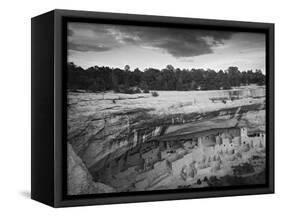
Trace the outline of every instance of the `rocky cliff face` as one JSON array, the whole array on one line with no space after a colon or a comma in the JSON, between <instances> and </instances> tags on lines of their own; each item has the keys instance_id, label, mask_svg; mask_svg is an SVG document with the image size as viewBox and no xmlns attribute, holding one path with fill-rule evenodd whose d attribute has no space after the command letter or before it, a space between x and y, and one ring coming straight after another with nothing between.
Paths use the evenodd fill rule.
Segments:
<instances>
[{"instance_id":1,"label":"rocky cliff face","mask_svg":"<svg viewBox=\"0 0 281 217\"><path fill-rule=\"evenodd\" d=\"M205 121L203 126L196 124L197 128L203 129L202 127L216 128L221 123L234 125L238 127L246 126L253 128L264 126L264 99L260 98L244 98L224 103L220 102L212 103L209 98L223 93L216 91L203 92L197 91L196 93L188 92L160 92L160 96L156 98L152 97L110 93L103 94L87 93L80 94L74 93L69 94L68 105L68 141L72 146L74 153L83 165L78 169L73 169L73 173L70 177L73 186L79 186L71 191L78 192L87 192L92 191L87 177L92 175L95 181L99 180L94 172L104 168L106 164L114 159L118 159L139 144L144 144L152 138L161 136L176 137L190 129L191 130L196 129L194 123L199 123ZM180 128L190 123L189 127ZM212 120L209 124L205 125L208 120ZM83 183L79 185L81 179Z\"/></svg>"},{"instance_id":2,"label":"rocky cliff face","mask_svg":"<svg viewBox=\"0 0 281 217\"><path fill-rule=\"evenodd\" d=\"M72 146L68 143L68 194L71 195L91 194L102 193L108 193L116 191L112 188L106 185L101 183L93 182L91 174L90 174L82 161L76 154L73 150Z\"/></svg>"}]
</instances>

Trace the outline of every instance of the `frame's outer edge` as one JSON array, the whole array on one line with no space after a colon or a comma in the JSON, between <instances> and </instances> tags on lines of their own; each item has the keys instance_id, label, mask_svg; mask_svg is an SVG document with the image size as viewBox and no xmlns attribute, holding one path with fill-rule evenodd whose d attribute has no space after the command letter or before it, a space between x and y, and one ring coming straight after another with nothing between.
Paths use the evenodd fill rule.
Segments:
<instances>
[{"instance_id":1,"label":"frame's outer edge","mask_svg":"<svg viewBox=\"0 0 281 217\"><path fill-rule=\"evenodd\" d=\"M245 28L250 30L253 29L268 29L269 25L273 25L273 23L255 22L244 21L228 20L209 19L197 18L182 17L168 16L150 15L134 14L116 13L106 12L82 11L76 10L54 9L55 13L57 14L57 18L64 17L79 18L88 19L98 19L114 21L115 20L121 21L145 22L155 22L161 24L161 23L166 24L168 23L173 24L186 24L191 25L198 26L219 27L223 26L224 28L228 27L232 29L235 28Z\"/></svg>"},{"instance_id":2,"label":"frame's outer edge","mask_svg":"<svg viewBox=\"0 0 281 217\"><path fill-rule=\"evenodd\" d=\"M61 201L63 201L62 189L63 183L63 175L65 175L63 172L63 166L68 166L63 164L62 160L63 152L63 124L64 118L62 109L63 109L64 98L63 97L63 81L62 74L63 62L65 61L62 56L63 56L62 39L63 35L62 22L62 18L59 13L58 14L56 9L54 12L54 145L54 168L55 166L54 175L54 183L55 181L54 190L54 207L61 207Z\"/></svg>"},{"instance_id":3,"label":"frame's outer edge","mask_svg":"<svg viewBox=\"0 0 281 217\"><path fill-rule=\"evenodd\" d=\"M268 67L268 82L269 88L267 88L267 93L269 101L267 105L269 107L267 107L269 111L268 119L270 130L268 130L269 136L267 137L269 137L268 141L270 149L269 154L269 191L272 193L276 192L275 191L275 159L275 153L274 149L275 141L274 133L275 129L275 124L274 120L275 114L275 104L274 102L275 98L275 94L274 90L275 84L274 76L275 70L275 47L274 49L275 43L275 33L274 35L275 28L274 24L269 24L268 29L268 35L269 39L268 44Z\"/></svg>"},{"instance_id":4,"label":"frame's outer edge","mask_svg":"<svg viewBox=\"0 0 281 217\"><path fill-rule=\"evenodd\" d=\"M274 137L274 84L274 30L274 25L267 23L261 23L234 21L213 20L185 18L139 15L135 15L93 12L62 10L54 10L54 42L53 46L54 70L54 96L53 100L54 116L54 133L53 168L53 181L54 202L53 206L58 207L62 207L88 205L93 205L119 203L141 202L148 201L156 201L182 199L190 199L212 197L235 196L274 193ZM63 151L63 128L63 117L62 113L63 105L63 84L62 71L65 58L63 58L63 19L66 17L76 18L97 19L114 20L114 19L126 21L138 21L166 23L176 23L196 25L206 25L232 28L257 29L269 32L269 37L269 67L266 68L270 71L269 80L270 87L268 90L270 107L269 111L270 129L270 151L269 156L273 158L269 162L270 167L269 174L269 186L267 187L238 190L212 191L185 193L174 193L168 192L164 194L153 192L149 195L139 195L123 196L118 194L112 197L87 198L67 199L63 197L62 189L63 183L63 165L62 161Z\"/></svg>"},{"instance_id":5,"label":"frame's outer edge","mask_svg":"<svg viewBox=\"0 0 281 217\"><path fill-rule=\"evenodd\" d=\"M54 207L54 144L53 140L54 136L54 110L53 112L54 98L53 84L54 76L53 77L54 68L54 12L52 11L42 15L32 18L31 23L31 128L31 192L31 198L33 199Z\"/></svg>"}]
</instances>

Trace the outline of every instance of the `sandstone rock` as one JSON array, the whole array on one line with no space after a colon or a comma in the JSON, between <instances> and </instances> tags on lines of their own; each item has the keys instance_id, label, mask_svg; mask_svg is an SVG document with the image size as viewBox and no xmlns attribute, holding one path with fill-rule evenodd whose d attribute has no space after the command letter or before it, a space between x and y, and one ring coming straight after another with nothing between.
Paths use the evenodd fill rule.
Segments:
<instances>
[{"instance_id":1,"label":"sandstone rock","mask_svg":"<svg viewBox=\"0 0 281 217\"><path fill-rule=\"evenodd\" d=\"M101 183L97 183L92 180L92 177L88 170L82 161L77 155L70 144L68 144L68 194L71 195L89 194L104 193L114 192L115 190L111 187Z\"/></svg>"}]
</instances>

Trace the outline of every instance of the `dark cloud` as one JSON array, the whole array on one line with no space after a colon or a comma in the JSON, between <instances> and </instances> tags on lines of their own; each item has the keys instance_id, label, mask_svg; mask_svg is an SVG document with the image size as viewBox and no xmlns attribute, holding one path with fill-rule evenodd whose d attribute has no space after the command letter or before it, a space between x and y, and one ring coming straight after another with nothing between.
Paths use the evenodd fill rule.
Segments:
<instances>
[{"instance_id":1,"label":"dark cloud","mask_svg":"<svg viewBox=\"0 0 281 217\"><path fill-rule=\"evenodd\" d=\"M214 47L224 44L224 40L230 39L233 33L230 32L184 29L150 27L126 26L116 25L88 24L76 23L72 25L70 30L74 32L80 32L81 36L84 31L89 31L94 35L87 37L86 42L77 36L78 37L73 37L73 32L70 36L69 49L80 51L91 51L98 52L107 51L114 48L129 45L145 46L160 49L168 53L177 58L182 57L192 57L212 53Z\"/></svg>"},{"instance_id":2,"label":"dark cloud","mask_svg":"<svg viewBox=\"0 0 281 217\"><path fill-rule=\"evenodd\" d=\"M117 31L119 30L122 36L123 33L126 37L123 38L123 41L140 45L144 44L150 46L162 49L167 52L176 57L189 57L212 53L213 52L213 48L224 43L224 40L230 39L233 33L229 32L225 32L201 30L190 30L182 29L162 28L139 27L120 27Z\"/></svg>"},{"instance_id":3,"label":"dark cloud","mask_svg":"<svg viewBox=\"0 0 281 217\"><path fill-rule=\"evenodd\" d=\"M161 48L162 48L172 55L176 57L189 57L212 53L212 51L211 46L207 44L202 41L199 41L195 43L182 42L175 40L171 40L159 44L158 47Z\"/></svg>"}]
</instances>

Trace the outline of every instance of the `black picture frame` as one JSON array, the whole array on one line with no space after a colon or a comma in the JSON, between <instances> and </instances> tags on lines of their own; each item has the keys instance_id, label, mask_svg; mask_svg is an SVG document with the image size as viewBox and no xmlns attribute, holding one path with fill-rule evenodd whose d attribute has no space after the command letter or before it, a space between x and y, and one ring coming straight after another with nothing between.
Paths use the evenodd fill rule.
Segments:
<instances>
[{"instance_id":1,"label":"black picture frame","mask_svg":"<svg viewBox=\"0 0 281 217\"><path fill-rule=\"evenodd\" d=\"M32 119L31 170L32 174L31 181L31 198L54 207L64 207L73 206L139 202L183 199L230 196L260 194L274 193L274 23L263 23L232 21L199 19L139 15L63 10L54 10L45 14L32 18L31 40L32 62L31 66L32 76ZM267 163L267 183L263 185L236 187L230 187L183 190L167 190L143 192L115 193L96 195L88 195L66 196L66 189L66 162L66 105L66 68L67 59L66 38L67 34L66 23L72 21L86 22L156 26L177 27L181 28L190 27L209 29L255 32L266 33L266 121Z\"/></svg>"}]
</instances>

